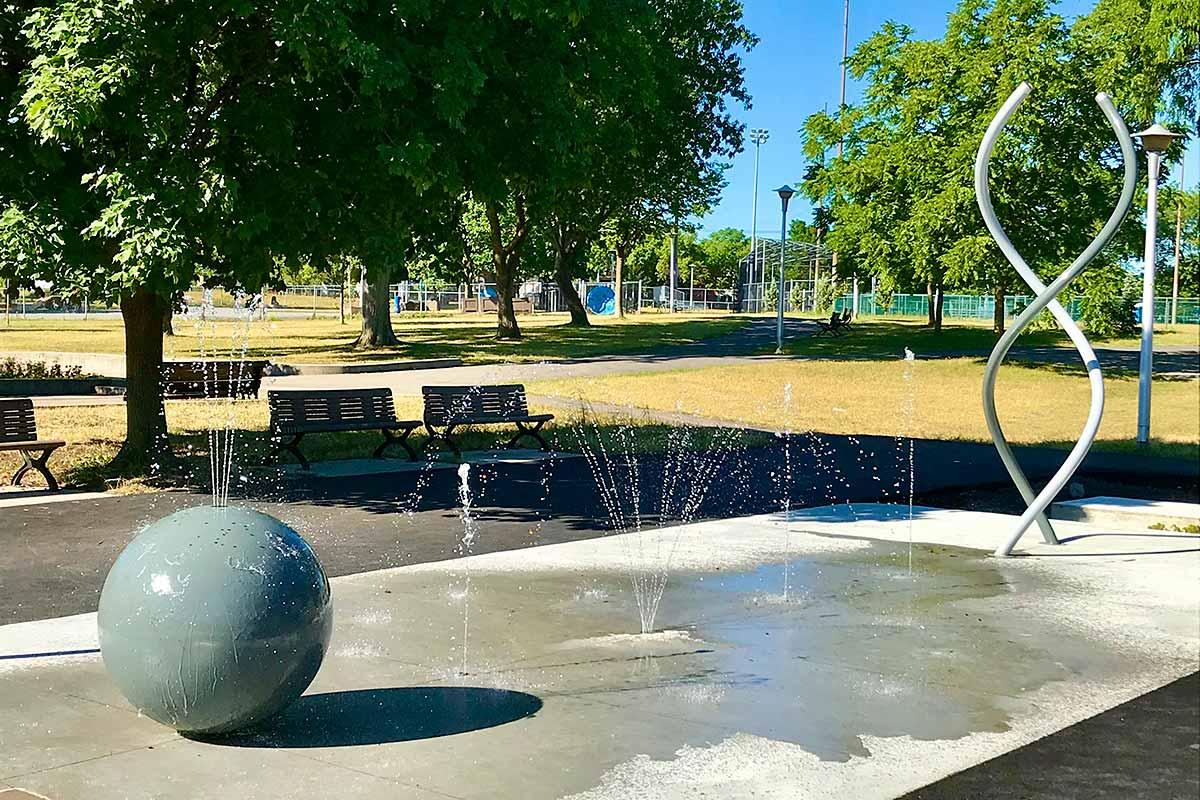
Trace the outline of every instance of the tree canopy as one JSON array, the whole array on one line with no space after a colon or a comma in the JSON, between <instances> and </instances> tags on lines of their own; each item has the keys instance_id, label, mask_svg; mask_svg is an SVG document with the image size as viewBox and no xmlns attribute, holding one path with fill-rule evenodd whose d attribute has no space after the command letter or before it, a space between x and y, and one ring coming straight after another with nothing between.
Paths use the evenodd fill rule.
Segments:
<instances>
[{"instance_id":1,"label":"tree canopy","mask_svg":"<svg viewBox=\"0 0 1200 800\"><path fill-rule=\"evenodd\" d=\"M1183 75L1198 56L1194 36L1185 32L1148 44L1126 31L1121 39L1130 53L1145 44L1147 55L1118 59L1111 52L1112 37L1100 48L1097 37L1112 33L1129 14L1125 0L1104 0L1093 13L1070 25L1044 0L964 0L949 17L945 36L939 40L916 40L908 27L891 21L861 44L848 59L850 74L866 83L862 102L836 114L818 113L805 122L806 156L825 165L811 171L803 186L808 196L829 206L828 246L852 257L878 277L884 290L941 289L946 286L1001 295L1015 288L1015 276L984 229L973 198L973 162L978 144L994 113L1020 81L1030 81L1035 91L1000 140L991 172L994 203L1008 231L1034 269L1055 274L1085 246L1110 211L1117 193L1118 171L1112 134L1091 98L1099 91L1112 91L1132 125L1154 107L1166 114L1195 104L1178 95L1194 84L1194 75ZM823 155L843 140L844 156L825 161ZM1187 17L1193 26L1200 12L1179 10L1170 18ZM1004 326L1002 312L997 312L996 328ZM1123 89L1141 80L1141 90Z\"/></svg>"}]
</instances>

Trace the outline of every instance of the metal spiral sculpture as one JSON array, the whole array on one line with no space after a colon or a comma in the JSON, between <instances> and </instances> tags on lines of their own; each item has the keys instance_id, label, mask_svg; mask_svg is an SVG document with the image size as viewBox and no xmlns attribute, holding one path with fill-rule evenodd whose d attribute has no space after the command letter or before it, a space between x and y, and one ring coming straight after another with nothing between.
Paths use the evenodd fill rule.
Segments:
<instances>
[{"instance_id":1,"label":"metal spiral sculpture","mask_svg":"<svg viewBox=\"0 0 1200 800\"><path fill-rule=\"evenodd\" d=\"M995 144L1005 126L1032 89L1024 81L1009 97L991 122L980 145L975 164L975 187L978 204L987 228L1005 256L1036 296L998 341L988 360L983 385L983 410L994 445L1027 506L1010 538L994 552L996 556L1008 556L1029 527L1036 521L1047 544L1060 543L1044 512L1082 463L1097 434L1104 407L1104 388L1100 366L1094 351L1080 329L1056 298L1105 246L1119 227L1133 199L1137 177L1135 153L1126 125L1105 93L1098 94L1095 99L1113 130L1121 149L1124 163L1123 189L1115 209L1100 232L1066 270L1047 286L1037 276L1015 248L1003 229L992 206L988 184L989 164ZM1055 319L1068 335L1087 369L1091 391L1091 402L1086 422L1078 440L1063 464L1040 493L1035 493L1006 440L996 414L995 387L997 373L1012 345L1023 331L1044 308L1049 308Z\"/></svg>"}]
</instances>

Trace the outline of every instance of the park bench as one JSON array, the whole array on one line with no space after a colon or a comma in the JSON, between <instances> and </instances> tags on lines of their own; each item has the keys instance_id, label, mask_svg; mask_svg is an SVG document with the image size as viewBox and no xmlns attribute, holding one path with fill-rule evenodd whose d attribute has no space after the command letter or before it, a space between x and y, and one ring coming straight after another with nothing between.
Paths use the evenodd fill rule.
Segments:
<instances>
[{"instance_id":1,"label":"park bench","mask_svg":"<svg viewBox=\"0 0 1200 800\"><path fill-rule=\"evenodd\" d=\"M50 491L59 491L59 485L46 464L53 451L65 445L64 440L38 440L33 403L30 398L0 398L0 451L18 451L23 462L11 479L12 486L19 485L23 477L32 469L42 474Z\"/></svg>"},{"instance_id":2,"label":"park bench","mask_svg":"<svg viewBox=\"0 0 1200 800\"><path fill-rule=\"evenodd\" d=\"M294 455L304 470L310 469L310 464L299 449L300 442L306 434L377 430L383 434L384 440L373 452L373 458L382 458L388 446L399 445L405 449L411 462L418 458L407 439L423 423L415 420L397 420L391 390L387 388L366 388L361 389L268 391L271 439L280 443L266 456L268 464L282 451L286 450Z\"/></svg>"},{"instance_id":3,"label":"park bench","mask_svg":"<svg viewBox=\"0 0 1200 800\"><path fill-rule=\"evenodd\" d=\"M163 363L161 372L164 397L176 399L217 398L255 399L258 395L264 371L269 362L265 360L245 360L244 362L232 361L168 361Z\"/></svg>"},{"instance_id":4,"label":"park bench","mask_svg":"<svg viewBox=\"0 0 1200 800\"><path fill-rule=\"evenodd\" d=\"M850 327L846 316L839 312L834 311L831 315L828 321L820 320L816 320L819 329L812 335L817 336L831 335L836 337L843 335Z\"/></svg>"},{"instance_id":5,"label":"park bench","mask_svg":"<svg viewBox=\"0 0 1200 800\"><path fill-rule=\"evenodd\" d=\"M515 424L518 432L506 443L509 448L525 437L533 438L544 451L551 449L539 431L545 424L555 418L552 414L530 414L523 384L482 386L422 386L424 401L424 423L430 437L425 444L426 449L435 441L442 441L461 458L461 450L453 436L455 429L462 426L477 424Z\"/></svg>"},{"instance_id":6,"label":"park bench","mask_svg":"<svg viewBox=\"0 0 1200 800\"><path fill-rule=\"evenodd\" d=\"M463 312L495 312L498 307L497 299L491 297L473 298L464 298ZM513 297L513 304L514 313L533 313L534 307L532 297Z\"/></svg>"}]
</instances>

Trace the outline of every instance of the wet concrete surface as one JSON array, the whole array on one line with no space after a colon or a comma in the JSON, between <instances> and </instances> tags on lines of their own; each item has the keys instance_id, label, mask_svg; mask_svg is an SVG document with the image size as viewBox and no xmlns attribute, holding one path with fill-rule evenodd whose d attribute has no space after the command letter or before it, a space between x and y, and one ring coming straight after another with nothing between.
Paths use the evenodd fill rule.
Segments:
<instances>
[{"instance_id":1,"label":"wet concrete surface","mask_svg":"<svg viewBox=\"0 0 1200 800\"><path fill-rule=\"evenodd\" d=\"M308 694L271 726L224 740L190 741L130 712L94 655L0 663L0 781L61 798L254 796L299 797L328 786L362 797L554 798L831 797L893 797L1066 726L1187 672L1195 656L1195 554L1123 555L1118 542L1108 546L1114 558L1051 558L989 559L974 548L1003 533L1011 518L918 510L909 549L906 516L895 508L836 508L649 531L353 575L334 579L335 634L326 662ZM630 586L666 576L651 634L641 634L639 597ZM40 641L61 624L48 620L23 630L26 641ZM482 525L477 543L485 545L491 529ZM1066 532L1085 532L1079 523L1064 523Z\"/></svg>"}]
</instances>

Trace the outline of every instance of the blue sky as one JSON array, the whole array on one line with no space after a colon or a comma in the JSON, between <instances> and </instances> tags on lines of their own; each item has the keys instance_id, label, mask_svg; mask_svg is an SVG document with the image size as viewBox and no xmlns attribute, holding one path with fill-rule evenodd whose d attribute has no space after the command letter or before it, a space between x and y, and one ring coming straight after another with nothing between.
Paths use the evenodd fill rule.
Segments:
<instances>
[{"instance_id":1,"label":"blue sky","mask_svg":"<svg viewBox=\"0 0 1200 800\"><path fill-rule=\"evenodd\" d=\"M839 89L843 0L744 0L746 25L760 37L760 43L745 59L747 84L753 99L752 109L736 114L749 127L762 127L770 130L770 140L762 146L758 204L760 233L779 235L779 200L771 190L784 183L796 184L801 168L800 136L797 132L806 117L826 106L836 110ZM929 2L886 2L882 0L850 0L850 51L890 18L909 25L921 39L943 36L948 13L957 5L951 0L933 0ZM699 223L705 233L723 227L750 228L753 185L753 146L747 141L747 149L736 158L727 174L728 184L717 207ZM1195 187L1200 173L1200 149L1194 139L1185 160L1187 187ZM1064 0L1059 6L1059 12L1069 17L1088 11L1095 4L1090 0ZM812 211L807 201L791 202L789 220L799 213L809 218ZM846 89L849 103L858 98L858 87L850 80Z\"/></svg>"}]
</instances>

